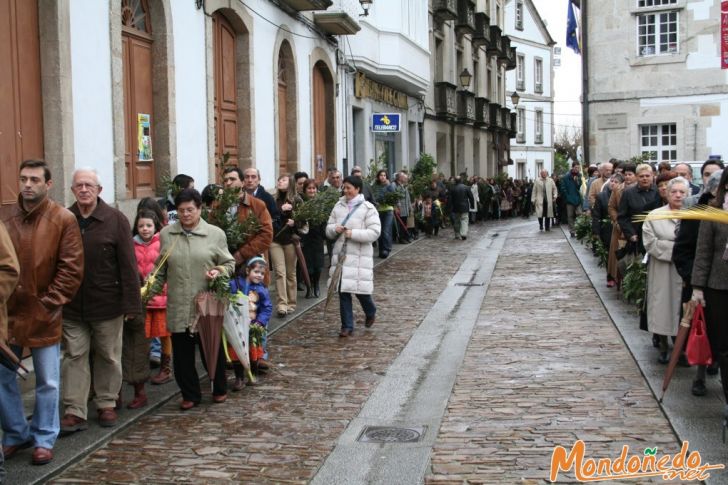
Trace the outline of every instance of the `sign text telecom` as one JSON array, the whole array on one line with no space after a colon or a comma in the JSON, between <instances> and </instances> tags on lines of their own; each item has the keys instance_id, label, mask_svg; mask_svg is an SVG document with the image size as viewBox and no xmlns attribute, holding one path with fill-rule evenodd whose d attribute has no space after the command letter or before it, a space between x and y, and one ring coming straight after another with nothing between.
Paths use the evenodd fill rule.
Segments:
<instances>
[{"instance_id":1,"label":"sign text telecom","mask_svg":"<svg viewBox=\"0 0 728 485\"><path fill-rule=\"evenodd\" d=\"M372 114L372 132L400 132L400 114L394 113L379 113L377 114Z\"/></svg>"}]
</instances>

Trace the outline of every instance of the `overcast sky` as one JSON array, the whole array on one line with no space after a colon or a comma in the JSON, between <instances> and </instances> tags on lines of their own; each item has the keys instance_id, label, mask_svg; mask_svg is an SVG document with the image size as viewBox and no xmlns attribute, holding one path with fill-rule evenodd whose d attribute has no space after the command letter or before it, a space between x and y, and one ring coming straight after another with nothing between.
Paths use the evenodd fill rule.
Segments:
<instances>
[{"instance_id":1,"label":"overcast sky","mask_svg":"<svg viewBox=\"0 0 728 485\"><path fill-rule=\"evenodd\" d=\"M581 57L565 46L567 12L568 0L532 0L546 24L551 36L556 43L556 47L561 47L561 66L555 67L554 84L555 100L554 104L555 120L555 132L559 132L562 126L581 126L581 106L580 102L581 88Z\"/></svg>"}]
</instances>

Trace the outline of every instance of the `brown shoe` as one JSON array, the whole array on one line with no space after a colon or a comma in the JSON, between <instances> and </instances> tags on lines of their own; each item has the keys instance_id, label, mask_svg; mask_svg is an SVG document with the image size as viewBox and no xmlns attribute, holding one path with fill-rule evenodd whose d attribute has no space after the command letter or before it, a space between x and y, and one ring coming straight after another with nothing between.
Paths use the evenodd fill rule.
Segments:
<instances>
[{"instance_id":1,"label":"brown shoe","mask_svg":"<svg viewBox=\"0 0 728 485\"><path fill-rule=\"evenodd\" d=\"M138 409L147 405L148 403L148 399L144 389L144 383L137 383L139 384L134 384L135 394L133 399L127 406L128 409Z\"/></svg>"},{"instance_id":2,"label":"brown shoe","mask_svg":"<svg viewBox=\"0 0 728 485\"><path fill-rule=\"evenodd\" d=\"M339 337L343 338L350 337L353 335L353 330L351 329L342 329L340 332Z\"/></svg>"},{"instance_id":3,"label":"brown shoe","mask_svg":"<svg viewBox=\"0 0 728 485\"><path fill-rule=\"evenodd\" d=\"M215 403L219 404L225 402L227 398L227 394L222 394L224 395L213 395L212 399L214 404Z\"/></svg>"},{"instance_id":4,"label":"brown shoe","mask_svg":"<svg viewBox=\"0 0 728 485\"><path fill-rule=\"evenodd\" d=\"M244 382L242 378L236 378L235 382L232 386L231 389L233 392L237 392L241 391L244 387Z\"/></svg>"},{"instance_id":5,"label":"brown shoe","mask_svg":"<svg viewBox=\"0 0 728 485\"><path fill-rule=\"evenodd\" d=\"M193 401L183 400L180 404L180 409L184 411L185 411L189 410L198 405L198 403Z\"/></svg>"},{"instance_id":6,"label":"brown shoe","mask_svg":"<svg viewBox=\"0 0 728 485\"><path fill-rule=\"evenodd\" d=\"M32 455L32 461L31 461L33 465L44 465L50 463L53 459L53 453L51 449L44 448L40 447L36 447Z\"/></svg>"},{"instance_id":7,"label":"brown shoe","mask_svg":"<svg viewBox=\"0 0 728 485\"><path fill-rule=\"evenodd\" d=\"M161 365L159 373L155 376L150 379L151 384L155 385L159 385L167 383L172 380L171 359L170 355L162 355L161 360Z\"/></svg>"},{"instance_id":8,"label":"brown shoe","mask_svg":"<svg viewBox=\"0 0 728 485\"><path fill-rule=\"evenodd\" d=\"M370 328L375 322L376 317L374 316L370 316L372 317L367 316L365 320L365 326L366 328Z\"/></svg>"},{"instance_id":9,"label":"brown shoe","mask_svg":"<svg viewBox=\"0 0 728 485\"><path fill-rule=\"evenodd\" d=\"M98 410L98 419L100 427L112 427L116 425L118 417L116 411L112 408L103 408Z\"/></svg>"},{"instance_id":10,"label":"brown shoe","mask_svg":"<svg viewBox=\"0 0 728 485\"><path fill-rule=\"evenodd\" d=\"M61 421L61 425L60 429L61 433L66 434L84 430L88 429L88 422L84 419L74 415L70 414L65 414Z\"/></svg>"},{"instance_id":11,"label":"brown shoe","mask_svg":"<svg viewBox=\"0 0 728 485\"><path fill-rule=\"evenodd\" d=\"M8 459L15 455L19 451L23 449L28 448L32 445L32 441L29 440L25 442L17 445L2 445L2 451L5 459Z\"/></svg>"}]
</instances>

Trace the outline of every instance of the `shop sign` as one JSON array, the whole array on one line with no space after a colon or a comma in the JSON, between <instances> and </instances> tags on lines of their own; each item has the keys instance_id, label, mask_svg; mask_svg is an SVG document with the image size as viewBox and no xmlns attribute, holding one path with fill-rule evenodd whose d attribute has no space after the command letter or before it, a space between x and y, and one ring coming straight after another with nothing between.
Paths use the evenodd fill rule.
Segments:
<instances>
[{"instance_id":1,"label":"shop sign","mask_svg":"<svg viewBox=\"0 0 728 485\"><path fill-rule=\"evenodd\" d=\"M365 74L361 72L357 72L355 79L355 84L354 88L356 97L360 98L364 97L381 102L403 109L408 109L408 96L404 93L382 84L367 78Z\"/></svg>"},{"instance_id":2,"label":"shop sign","mask_svg":"<svg viewBox=\"0 0 728 485\"><path fill-rule=\"evenodd\" d=\"M372 132L400 132L400 114L392 113L378 113L372 115Z\"/></svg>"}]
</instances>

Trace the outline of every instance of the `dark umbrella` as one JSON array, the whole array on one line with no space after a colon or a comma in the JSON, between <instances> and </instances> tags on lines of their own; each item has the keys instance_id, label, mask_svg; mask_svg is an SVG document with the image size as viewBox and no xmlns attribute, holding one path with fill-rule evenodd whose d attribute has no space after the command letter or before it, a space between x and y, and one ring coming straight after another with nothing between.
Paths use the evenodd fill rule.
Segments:
<instances>
[{"instance_id":1,"label":"dark umbrella","mask_svg":"<svg viewBox=\"0 0 728 485\"><path fill-rule=\"evenodd\" d=\"M28 370L22 364L18 357L4 342L0 341L0 365L1 365L18 374L21 378L26 379L26 374L28 374ZM24 373L19 372L22 370Z\"/></svg>"},{"instance_id":2,"label":"dark umbrella","mask_svg":"<svg viewBox=\"0 0 728 485\"><path fill-rule=\"evenodd\" d=\"M327 311L334 294L338 291L343 269L343 264L346 258L346 254L347 240L345 239L338 257L336 266L329 280L329 284L324 309L325 315Z\"/></svg>"},{"instance_id":3,"label":"dark umbrella","mask_svg":"<svg viewBox=\"0 0 728 485\"><path fill-rule=\"evenodd\" d=\"M297 256L299 267L305 283L308 288L312 287L310 277L308 272L306 260L301 248L300 239L294 237L293 242L294 246Z\"/></svg>"},{"instance_id":4,"label":"dark umbrella","mask_svg":"<svg viewBox=\"0 0 728 485\"><path fill-rule=\"evenodd\" d=\"M696 302L691 300L683 304L683 316L680 322L677 336L673 346L673 351L664 376L662 386L662 393L658 402L662 402L665 394L673 375L680 356L684 348L690 330L691 324L696 307Z\"/></svg>"},{"instance_id":5,"label":"dark umbrella","mask_svg":"<svg viewBox=\"0 0 728 485\"><path fill-rule=\"evenodd\" d=\"M198 294L196 298L197 316L195 324L196 328L199 333L200 342L208 374L211 380L214 379L221 342L221 338L225 308L225 303L216 298L214 294L206 291Z\"/></svg>"},{"instance_id":6,"label":"dark umbrella","mask_svg":"<svg viewBox=\"0 0 728 485\"><path fill-rule=\"evenodd\" d=\"M408 234L408 230L406 225L403 221L399 214L398 215L397 211L394 211L395 218L404 231L405 234Z\"/></svg>"}]
</instances>

